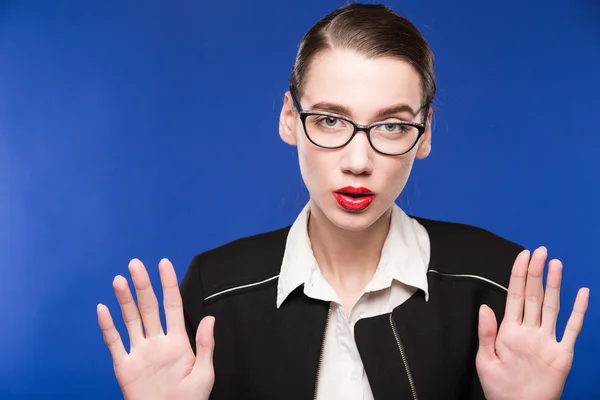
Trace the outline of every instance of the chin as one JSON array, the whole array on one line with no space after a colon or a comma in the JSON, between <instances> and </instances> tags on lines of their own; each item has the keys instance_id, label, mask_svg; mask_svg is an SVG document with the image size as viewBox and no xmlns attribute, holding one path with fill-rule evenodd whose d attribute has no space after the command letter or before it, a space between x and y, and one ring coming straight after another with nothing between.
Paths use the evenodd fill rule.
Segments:
<instances>
[{"instance_id":1,"label":"chin","mask_svg":"<svg viewBox=\"0 0 600 400\"><path fill-rule=\"evenodd\" d=\"M369 207L361 211L348 211L339 206L334 200L331 204L327 204L324 208L320 208L323 214L332 224L341 229L349 231L357 232L368 229L372 225L379 220L386 210L386 209L377 204L377 201L373 202Z\"/></svg>"}]
</instances>

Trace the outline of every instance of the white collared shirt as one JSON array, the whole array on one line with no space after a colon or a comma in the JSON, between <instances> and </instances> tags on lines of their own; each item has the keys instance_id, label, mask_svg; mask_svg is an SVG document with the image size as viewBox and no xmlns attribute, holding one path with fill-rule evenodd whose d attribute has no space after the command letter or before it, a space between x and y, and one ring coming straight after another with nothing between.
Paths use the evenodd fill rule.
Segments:
<instances>
[{"instance_id":1,"label":"white collared shirt","mask_svg":"<svg viewBox=\"0 0 600 400\"><path fill-rule=\"evenodd\" d=\"M354 338L354 326L359 319L388 313L408 299L418 289L423 290L428 300L427 268L429 263L430 251L429 237L425 228L414 219L405 214L403 210L395 204L393 205L390 228L383 247L380 260L374 276L347 317L344 309L336 293L322 275L313 253L307 229L309 213L308 203L299 215L289 231L278 283L277 308L279 308L287 296L300 285L304 284L304 292L308 297L330 302L331 308L318 380L318 400L342 399L347 400L372 400L373 396Z\"/></svg>"}]
</instances>

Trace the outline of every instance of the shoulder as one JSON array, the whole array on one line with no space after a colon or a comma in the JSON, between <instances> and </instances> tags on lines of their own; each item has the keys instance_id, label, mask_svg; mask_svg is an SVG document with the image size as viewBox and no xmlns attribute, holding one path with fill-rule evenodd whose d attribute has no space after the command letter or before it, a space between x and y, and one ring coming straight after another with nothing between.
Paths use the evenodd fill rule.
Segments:
<instances>
[{"instance_id":1,"label":"shoulder","mask_svg":"<svg viewBox=\"0 0 600 400\"><path fill-rule=\"evenodd\" d=\"M525 247L482 227L455 222L435 220L418 217L412 217L426 229L429 237L431 254L430 269L437 273L455 275L468 275L490 281L506 288L508 283L513 264L517 256Z\"/></svg>"},{"instance_id":2,"label":"shoulder","mask_svg":"<svg viewBox=\"0 0 600 400\"><path fill-rule=\"evenodd\" d=\"M290 226L237 239L196 255L191 262L182 285L190 285L192 281L197 285L201 285L203 298L208 298L220 292L249 285L253 285L275 281L279 273L285 249L286 241Z\"/></svg>"}]
</instances>

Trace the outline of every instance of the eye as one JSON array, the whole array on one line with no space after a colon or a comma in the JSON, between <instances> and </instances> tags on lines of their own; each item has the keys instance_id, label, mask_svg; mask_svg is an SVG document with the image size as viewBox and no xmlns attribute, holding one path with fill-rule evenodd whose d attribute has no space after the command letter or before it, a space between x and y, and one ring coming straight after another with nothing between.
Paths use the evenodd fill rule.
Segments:
<instances>
[{"instance_id":1,"label":"eye","mask_svg":"<svg viewBox=\"0 0 600 400\"><path fill-rule=\"evenodd\" d=\"M389 136L400 137L412 132L415 128L408 126L402 122L390 121L388 122L384 122L374 127L372 132L377 134Z\"/></svg>"},{"instance_id":2,"label":"eye","mask_svg":"<svg viewBox=\"0 0 600 400\"><path fill-rule=\"evenodd\" d=\"M329 116L324 116L317 119L317 123L320 124L324 125L328 127L335 127L338 122L340 122L341 121L337 118Z\"/></svg>"},{"instance_id":3,"label":"eye","mask_svg":"<svg viewBox=\"0 0 600 400\"><path fill-rule=\"evenodd\" d=\"M406 128L407 127L400 123L390 122L378 126L378 128L381 132L386 133L400 133L405 132Z\"/></svg>"},{"instance_id":4,"label":"eye","mask_svg":"<svg viewBox=\"0 0 600 400\"><path fill-rule=\"evenodd\" d=\"M402 130L403 126L399 124L395 123L388 123L384 125L381 126L388 132L394 132L398 130Z\"/></svg>"}]
</instances>

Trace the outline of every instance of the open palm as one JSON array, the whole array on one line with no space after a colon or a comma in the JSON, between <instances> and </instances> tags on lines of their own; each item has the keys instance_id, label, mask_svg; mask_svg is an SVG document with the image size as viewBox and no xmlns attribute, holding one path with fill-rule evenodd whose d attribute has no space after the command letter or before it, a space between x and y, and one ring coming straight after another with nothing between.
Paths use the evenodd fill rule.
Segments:
<instances>
[{"instance_id":1,"label":"open palm","mask_svg":"<svg viewBox=\"0 0 600 400\"><path fill-rule=\"evenodd\" d=\"M128 265L136 291L139 307L136 305L126 279L120 275L115 278L113 285L130 338L131 348L129 354L125 349L107 306L98 305L98 321L113 360L114 370L125 400L176 399L208 399L214 382L214 371L212 361L214 346L213 334L214 322L213 317L207 317L201 321L196 337L197 353L195 357L189 342L184 322L182 302L174 269L169 260L160 260L159 269L164 295L164 305L167 329L166 335L163 331L160 319L158 302L145 267L139 260L134 259Z\"/></svg>"},{"instance_id":2,"label":"open palm","mask_svg":"<svg viewBox=\"0 0 600 400\"><path fill-rule=\"evenodd\" d=\"M486 398L490 400L501 399L559 399L572 364L575 341L581 329L588 302L589 293L588 289L581 289L578 294L562 340L558 342L555 334L559 305L559 297L562 269L561 261L553 260L549 263L546 291L544 294L542 279L547 252L543 247L536 250L530 260L529 253L525 250L516 259L510 281L504 319L499 329L493 312L488 306L482 306L480 313L479 331L480 345L477 357L477 370Z\"/></svg>"}]
</instances>

